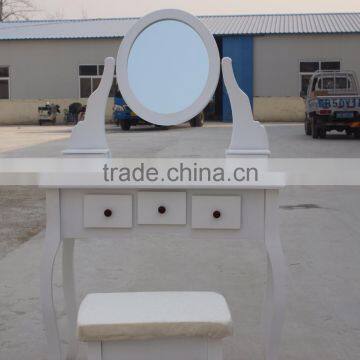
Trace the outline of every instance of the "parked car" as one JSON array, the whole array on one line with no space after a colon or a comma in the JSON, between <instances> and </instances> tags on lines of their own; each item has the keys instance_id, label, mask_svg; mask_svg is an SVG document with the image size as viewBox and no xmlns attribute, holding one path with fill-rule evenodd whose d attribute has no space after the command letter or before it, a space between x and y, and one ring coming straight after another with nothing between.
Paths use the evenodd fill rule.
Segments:
<instances>
[{"instance_id":1,"label":"parked car","mask_svg":"<svg viewBox=\"0 0 360 360\"><path fill-rule=\"evenodd\" d=\"M117 92L114 98L113 115L113 121L125 131L130 130L131 126L142 125L154 125L145 121L135 114L128 106L125 102L121 95L120 91ZM189 122L192 127L199 127L203 126L205 119L204 112L201 113L189 121ZM158 125L157 125L159 127L163 127Z\"/></svg>"},{"instance_id":2,"label":"parked car","mask_svg":"<svg viewBox=\"0 0 360 360\"><path fill-rule=\"evenodd\" d=\"M320 138L325 138L327 132L332 130L345 131L349 135L353 135L357 138L360 138L360 96L358 82L355 72L350 71L317 71L311 77L306 96L306 108L305 131L306 135L312 135L313 139Z\"/></svg>"},{"instance_id":3,"label":"parked car","mask_svg":"<svg viewBox=\"0 0 360 360\"><path fill-rule=\"evenodd\" d=\"M130 130L131 126L142 124L148 124L139 117L133 112L131 110L125 102L121 95L122 94L118 91L114 97L113 116L113 120L117 126L121 126L121 129L126 131Z\"/></svg>"}]
</instances>

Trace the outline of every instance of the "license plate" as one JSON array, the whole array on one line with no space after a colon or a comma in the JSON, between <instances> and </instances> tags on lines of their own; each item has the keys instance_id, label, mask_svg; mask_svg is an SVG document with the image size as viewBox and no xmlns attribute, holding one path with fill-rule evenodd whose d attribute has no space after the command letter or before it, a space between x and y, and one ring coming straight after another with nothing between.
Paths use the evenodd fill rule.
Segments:
<instances>
[{"instance_id":1,"label":"license plate","mask_svg":"<svg viewBox=\"0 0 360 360\"><path fill-rule=\"evenodd\" d=\"M354 116L353 112L342 112L340 113L336 113L336 118L345 119L349 118L353 118Z\"/></svg>"}]
</instances>

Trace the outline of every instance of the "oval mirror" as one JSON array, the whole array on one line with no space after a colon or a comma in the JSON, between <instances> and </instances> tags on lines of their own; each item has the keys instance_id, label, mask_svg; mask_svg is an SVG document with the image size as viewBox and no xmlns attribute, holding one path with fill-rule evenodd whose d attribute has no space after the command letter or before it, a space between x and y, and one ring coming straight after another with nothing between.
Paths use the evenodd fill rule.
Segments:
<instances>
[{"instance_id":1,"label":"oval mirror","mask_svg":"<svg viewBox=\"0 0 360 360\"><path fill-rule=\"evenodd\" d=\"M189 120L199 114L206 106L214 94L218 82L220 70L220 60L216 42L205 26L195 17L185 12L178 10L162 10L150 14L139 20L128 33L121 44L117 58L117 77L119 88L126 103L137 115L149 122L160 125L175 125Z\"/></svg>"}]
</instances>

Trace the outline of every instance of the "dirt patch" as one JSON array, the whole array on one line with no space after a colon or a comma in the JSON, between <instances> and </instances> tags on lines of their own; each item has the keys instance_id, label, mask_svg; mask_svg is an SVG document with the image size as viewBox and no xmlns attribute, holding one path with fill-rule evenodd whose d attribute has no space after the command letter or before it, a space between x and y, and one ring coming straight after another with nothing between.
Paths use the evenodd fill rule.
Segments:
<instances>
[{"instance_id":1,"label":"dirt patch","mask_svg":"<svg viewBox=\"0 0 360 360\"><path fill-rule=\"evenodd\" d=\"M45 227L45 192L36 187L5 186L0 188L0 259L39 232Z\"/></svg>"}]
</instances>

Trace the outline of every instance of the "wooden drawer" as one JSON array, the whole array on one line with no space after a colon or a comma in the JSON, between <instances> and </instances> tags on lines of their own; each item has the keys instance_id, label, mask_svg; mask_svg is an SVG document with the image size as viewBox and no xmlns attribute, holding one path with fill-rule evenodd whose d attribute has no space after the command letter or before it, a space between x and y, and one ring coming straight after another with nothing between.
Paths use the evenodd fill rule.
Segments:
<instances>
[{"instance_id":1,"label":"wooden drawer","mask_svg":"<svg viewBox=\"0 0 360 360\"><path fill-rule=\"evenodd\" d=\"M138 224L157 224L180 225L186 224L186 192L139 192L137 205L138 209Z\"/></svg>"},{"instance_id":2,"label":"wooden drawer","mask_svg":"<svg viewBox=\"0 0 360 360\"><path fill-rule=\"evenodd\" d=\"M192 196L192 228L199 229L240 229L241 219L241 196Z\"/></svg>"},{"instance_id":3,"label":"wooden drawer","mask_svg":"<svg viewBox=\"0 0 360 360\"><path fill-rule=\"evenodd\" d=\"M84 228L128 228L132 227L132 195L102 195L84 195Z\"/></svg>"}]
</instances>

